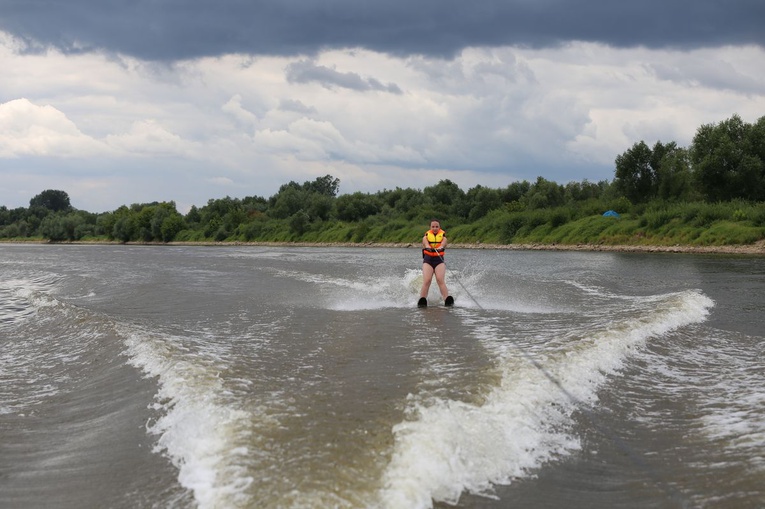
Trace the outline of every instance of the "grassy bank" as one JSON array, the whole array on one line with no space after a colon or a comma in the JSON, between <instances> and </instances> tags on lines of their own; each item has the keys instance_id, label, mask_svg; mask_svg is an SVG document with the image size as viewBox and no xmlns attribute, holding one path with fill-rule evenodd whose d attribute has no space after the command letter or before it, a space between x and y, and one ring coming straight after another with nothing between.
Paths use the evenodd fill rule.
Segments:
<instances>
[{"instance_id":1,"label":"grassy bank","mask_svg":"<svg viewBox=\"0 0 765 509\"><path fill-rule=\"evenodd\" d=\"M670 246L673 250L692 251L707 248L730 252L736 249L719 249L724 247L739 248L750 246L749 252L759 252L765 240L765 203L734 201L712 204L700 202L682 203L658 203L622 208L619 217L603 217L603 203L582 204L553 208L529 209L525 207L507 206L493 210L475 221L468 222L458 217L441 216L442 223L449 234L450 242L464 246L492 246L560 249L586 247L601 249L611 245L615 248L648 251ZM289 220L266 218L242 224L223 236L208 237L203 229L184 229L175 236L174 243L225 244L260 243L297 243L313 245L418 245L429 221L426 216L407 218L392 215L378 214L356 222L335 220L315 221L298 231ZM21 242L46 242L43 237L17 237L2 240ZM106 236L87 235L79 240L86 242L110 242ZM142 243L139 239L130 243Z\"/></svg>"},{"instance_id":2,"label":"grassy bank","mask_svg":"<svg viewBox=\"0 0 765 509\"><path fill-rule=\"evenodd\" d=\"M500 244L622 245L647 246L718 246L751 245L765 238L765 204L755 204L743 202L729 202L716 204L695 203L657 204L651 206L635 207L617 217L609 217L567 207L527 211L494 211L475 224L454 226L450 231L451 236L466 242L492 242Z\"/></svg>"}]
</instances>

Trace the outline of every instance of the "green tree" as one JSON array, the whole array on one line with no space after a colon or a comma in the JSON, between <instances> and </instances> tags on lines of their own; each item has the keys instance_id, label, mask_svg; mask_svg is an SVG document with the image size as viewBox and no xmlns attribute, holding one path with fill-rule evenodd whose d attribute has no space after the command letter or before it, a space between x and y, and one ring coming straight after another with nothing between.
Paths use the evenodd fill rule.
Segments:
<instances>
[{"instance_id":1,"label":"green tree","mask_svg":"<svg viewBox=\"0 0 765 509\"><path fill-rule=\"evenodd\" d=\"M597 183L590 182L586 179L581 182L569 182L564 187L564 198L566 203L572 203L596 200L601 199L609 185L607 181L601 181Z\"/></svg>"},{"instance_id":2,"label":"green tree","mask_svg":"<svg viewBox=\"0 0 765 509\"><path fill-rule=\"evenodd\" d=\"M329 219L333 209L336 198L325 194L313 193L309 193L306 197L306 208L305 210L312 221Z\"/></svg>"},{"instance_id":3,"label":"green tree","mask_svg":"<svg viewBox=\"0 0 765 509\"><path fill-rule=\"evenodd\" d=\"M160 230L161 240L166 243L173 241L178 233L183 230L186 226L184 219L179 213L171 214L163 219Z\"/></svg>"},{"instance_id":4,"label":"green tree","mask_svg":"<svg viewBox=\"0 0 765 509\"><path fill-rule=\"evenodd\" d=\"M517 181L510 184L503 190L501 191L501 195L503 203L508 203L517 202L527 195L531 188L531 184L525 180L523 181Z\"/></svg>"},{"instance_id":5,"label":"green tree","mask_svg":"<svg viewBox=\"0 0 765 509\"><path fill-rule=\"evenodd\" d=\"M692 143L691 158L696 179L701 192L708 201L726 201L738 198L753 200L765 200L765 162L759 154L764 150L760 138L763 134L760 127L755 128L751 125L746 123L736 114L731 118L716 124L705 124L698 129Z\"/></svg>"},{"instance_id":6,"label":"green tree","mask_svg":"<svg viewBox=\"0 0 765 509\"><path fill-rule=\"evenodd\" d=\"M39 229L40 235L52 241L72 241L81 239L81 233L86 225L84 216L76 213L68 214L52 214L45 217L42 221Z\"/></svg>"},{"instance_id":7,"label":"green tree","mask_svg":"<svg viewBox=\"0 0 765 509\"><path fill-rule=\"evenodd\" d=\"M31 236L39 233L39 228L44 218L54 213L52 210L46 207L38 205L34 205L24 210L22 217L28 222L29 228L29 235Z\"/></svg>"},{"instance_id":8,"label":"green tree","mask_svg":"<svg viewBox=\"0 0 765 509\"><path fill-rule=\"evenodd\" d=\"M479 185L468 190L465 197L466 207L470 207L467 216L469 221L476 221L490 212L490 211L501 207L502 201L500 190L491 189Z\"/></svg>"},{"instance_id":9,"label":"green tree","mask_svg":"<svg viewBox=\"0 0 765 509\"><path fill-rule=\"evenodd\" d=\"M248 216L251 217L264 213L268 210L268 200L262 197L258 196L252 196L250 197L246 197L242 200L242 204Z\"/></svg>"},{"instance_id":10,"label":"green tree","mask_svg":"<svg viewBox=\"0 0 765 509\"><path fill-rule=\"evenodd\" d=\"M751 125L746 138L746 148L747 152L762 161L765 161L765 116L761 116L755 123Z\"/></svg>"},{"instance_id":11,"label":"green tree","mask_svg":"<svg viewBox=\"0 0 765 509\"><path fill-rule=\"evenodd\" d=\"M39 232L42 237L54 241L60 241L65 240L66 236L61 221L61 217L57 215L49 215L42 220L39 227Z\"/></svg>"},{"instance_id":12,"label":"green tree","mask_svg":"<svg viewBox=\"0 0 765 509\"><path fill-rule=\"evenodd\" d=\"M32 235L32 230L29 225L27 221L22 219L17 222L13 224L18 227L18 236L23 237L28 237Z\"/></svg>"},{"instance_id":13,"label":"green tree","mask_svg":"<svg viewBox=\"0 0 765 509\"><path fill-rule=\"evenodd\" d=\"M307 231L310 223L310 218L306 212L301 209L289 218L288 222L290 230L295 233L299 236Z\"/></svg>"},{"instance_id":14,"label":"green tree","mask_svg":"<svg viewBox=\"0 0 765 509\"><path fill-rule=\"evenodd\" d=\"M8 208L4 205L3 205L1 206L0 207L0 226L10 225L13 221L11 219L11 214Z\"/></svg>"},{"instance_id":15,"label":"green tree","mask_svg":"<svg viewBox=\"0 0 765 509\"><path fill-rule=\"evenodd\" d=\"M306 201L307 193L302 189L287 185L281 187L279 193L275 196L269 211L271 216L280 219L285 219L295 214L306 206Z\"/></svg>"},{"instance_id":16,"label":"green tree","mask_svg":"<svg viewBox=\"0 0 765 509\"><path fill-rule=\"evenodd\" d=\"M652 151L644 141L636 143L624 153L618 156L615 161L616 168L614 184L618 192L634 203L643 203L648 201L656 195L657 185L657 177L655 169L652 165L654 159Z\"/></svg>"},{"instance_id":17,"label":"green tree","mask_svg":"<svg viewBox=\"0 0 765 509\"><path fill-rule=\"evenodd\" d=\"M8 225L3 228L0 228L0 237L9 238L13 238L22 237L26 235L21 235L19 227L16 223L13 223Z\"/></svg>"},{"instance_id":18,"label":"green tree","mask_svg":"<svg viewBox=\"0 0 765 509\"><path fill-rule=\"evenodd\" d=\"M303 186L304 190L310 193L316 193L330 197L336 197L339 189L340 180L328 174L323 177L316 178L313 182L305 182Z\"/></svg>"},{"instance_id":19,"label":"green tree","mask_svg":"<svg viewBox=\"0 0 765 509\"><path fill-rule=\"evenodd\" d=\"M124 205L114 211L114 225L110 237L124 243L132 240L136 230L134 218L134 212Z\"/></svg>"},{"instance_id":20,"label":"green tree","mask_svg":"<svg viewBox=\"0 0 765 509\"><path fill-rule=\"evenodd\" d=\"M186 214L185 219L186 223L190 226L194 226L202 221L202 217L200 212L198 208L194 205L192 205L188 213Z\"/></svg>"},{"instance_id":21,"label":"green tree","mask_svg":"<svg viewBox=\"0 0 765 509\"><path fill-rule=\"evenodd\" d=\"M560 185L554 182L538 177L536 182L532 185L526 196L527 201L530 209L552 208L560 206L564 204L565 196L565 189Z\"/></svg>"},{"instance_id":22,"label":"green tree","mask_svg":"<svg viewBox=\"0 0 765 509\"><path fill-rule=\"evenodd\" d=\"M226 239L225 230L222 219L215 213L204 223L203 230L203 234L205 238L220 238L220 240Z\"/></svg>"},{"instance_id":23,"label":"green tree","mask_svg":"<svg viewBox=\"0 0 765 509\"><path fill-rule=\"evenodd\" d=\"M240 200L226 196L225 198L217 199L210 199L207 204L199 210L199 223L205 237L221 241L229 237L233 232L246 218L242 204ZM192 210L186 220L192 224L190 220L192 217Z\"/></svg>"},{"instance_id":24,"label":"green tree","mask_svg":"<svg viewBox=\"0 0 765 509\"><path fill-rule=\"evenodd\" d=\"M134 212L133 219L135 230L135 234L137 238L145 242L149 242L153 240L152 227L152 222L156 208L156 205L146 205ZM133 209L139 208L134 205Z\"/></svg>"},{"instance_id":25,"label":"green tree","mask_svg":"<svg viewBox=\"0 0 765 509\"><path fill-rule=\"evenodd\" d=\"M107 212L102 214L97 217L96 224L95 233L98 235L105 235L112 240L113 238L114 225L117 219L115 214L111 212Z\"/></svg>"},{"instance_id":26,"label":"green tree","mask_svg":"<svg viewBox=\"0 0 765 509\"><path fill-rule=\"evenodd\" d=\"M31 199L30 202L30 208L37 207L42 207L54 212L67 211L71 209L70 199L66 192L58 190L45 190Z\"/></svg>"},{"instance_id":27,"label":"green tree","mask_svg":"<svg viewBox=\"0 0 765 509\"><path fill-rule=\"evenodd\" d=\"M157 241L162 240L162 227L163 223L172 213L167 207L159 206L153 207L153 212L150 223L151 240ZM175 211L173 206L173 212Z\"/></svg>"},{"instance_id":28,"label":"green tree","mask_svg":"<svg viewBox=\"0 0 765 509\"><path fill-rule=\"evenodd\" d=\"M437 216L442 218L458 212L462 207L465 196L464 191L455 183L448 179L440 180L435 186L425 187L423 193L427 202L433 206Z\"/></svg>"},{"instance_id":29,"label":"green tree","mask_svg":"<svg viewBox=\"0 0 765 509\"><path fill-rule=\"evenodd\" d=\"M353 222L362 220L372 215L379 213L381 209L381 204L379 198L375 197L359 192L351 194L342 195L337 198L334 204L337 218L343 221Z\"/></svg>"},{"instance_id":30,"label":"green tree","mask_svg":"<svg viewBox=\"0 0 765 509\"><path fill-rule=\"evenodd\" d=\"M398 215L400 215L409 220L413 219L416 215L417 211L426 199L421 191L409 188L403 189L398 187L393 190L386 190L378 194L379 198Z\"/></svg>"},{"instance_id":31,"label":"green tree","mask_svg":"<svg viewBox=\"0 0 765 509\"><path fill-rule=\"evenodd\" d=\"M695 199L695 191L688 150L674 146L662 156L657 175L658 185L657 193L658 197L664 200L671 200L686 201Z\"/></svg>"}]
</instances>

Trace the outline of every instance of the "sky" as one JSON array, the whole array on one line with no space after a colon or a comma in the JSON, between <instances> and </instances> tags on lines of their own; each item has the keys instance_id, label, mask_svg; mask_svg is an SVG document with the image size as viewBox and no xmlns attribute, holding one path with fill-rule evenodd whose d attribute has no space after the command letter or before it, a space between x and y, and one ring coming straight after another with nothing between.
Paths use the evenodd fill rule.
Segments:
<instances>
[{"instance_id":1,"label":"sky","mask_svg":"<svg viewBox=\"0 0 765 509\"><path fill-rule=\"evenodd\" d=\"M761 0L475 0L133 0L0 0L0 206L27 207L31 198L47 189L66 190L75 208L100 213L135 203L173 200L181 212L221 197L273 196L284 183L310 181L328 174L340 179L340 193L373 192L397 187L423 189L448 178L466 191L478 185L502 189L514 181L544 178L558 183L613 180L615 158L639 141L690 145L698 127L738 115L751 124L765 114L765 3Z\"/></svg>"}]
</instances>

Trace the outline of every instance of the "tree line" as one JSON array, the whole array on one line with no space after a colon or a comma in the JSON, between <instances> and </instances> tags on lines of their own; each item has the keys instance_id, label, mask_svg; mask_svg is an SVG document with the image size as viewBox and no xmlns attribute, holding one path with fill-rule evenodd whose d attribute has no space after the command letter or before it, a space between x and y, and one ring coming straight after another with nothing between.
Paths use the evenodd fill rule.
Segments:
<instances>
[{"instance_id":1,"label":"tree line","mask_svg":"<svg viewBox=\"0 0 765 509\"><path fill-rule=\"evenodd\" d=\"M370 193L339 194L340 180L329 174L301 184L293 181L281 186L274 196L211 199L202 207L193 206L184 216L172 201L124 205L113 211L97 214L75 209L65 191L47 189L31 199L28 209L0 207L0 239L39 238L60 241L107 239L122 242L214 241L405 242L421 236L422 224L435 216L451 228L458 228L462 240L513 242L569 225L586 218L599 217L608 209L636 219L635 227L661 227L677 218L702 227L715 220L746 222L748 242L764 237L765 218L765 115L751 125L734 115L725 121L699 126L690 147L679 147L676 142L648 144L641 140L615 158L615 175L613 181L556 183L539 176L534 182L520 181L498 189L478 185L465 191L448 179L423 189L398 188Z\"/></svg>"}]
</instances>

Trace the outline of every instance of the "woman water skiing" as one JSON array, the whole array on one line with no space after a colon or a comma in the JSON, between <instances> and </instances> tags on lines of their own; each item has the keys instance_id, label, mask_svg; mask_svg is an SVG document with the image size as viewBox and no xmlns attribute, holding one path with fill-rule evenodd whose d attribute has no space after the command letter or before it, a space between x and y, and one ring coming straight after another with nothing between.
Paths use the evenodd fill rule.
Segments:
<instances>
[{"instance_id":1,"label":"woman water skiing","mask_svg":"<svg viewBox=\"0 0 765 509\"><path fill-rule=\"evenodd\" d=\"M430 224L430 229L426 231L422 240L423 252L423 263L422 267L423 275L423 283L418 304L419 308L427 306L427 297L434 273L435 274L438 287L446 306L453 306L454 299L448 294L448 290L445 282L445 276L446 268L444 258L444 251L447 244L446 233L440 226L440 222L434 218Z\"/></svg>"}]
</instances>

